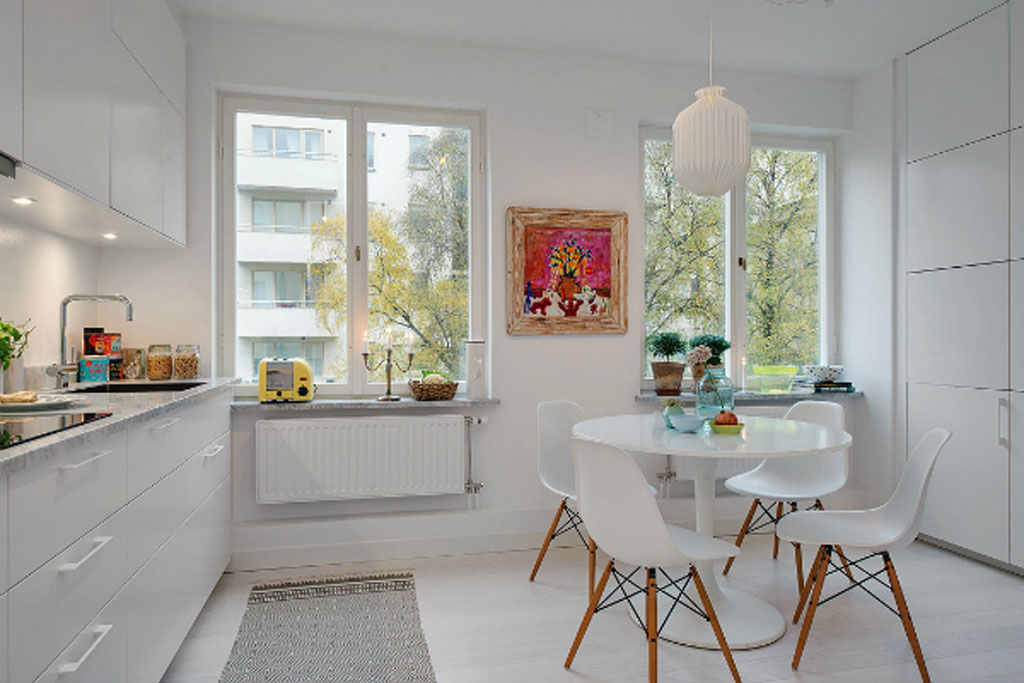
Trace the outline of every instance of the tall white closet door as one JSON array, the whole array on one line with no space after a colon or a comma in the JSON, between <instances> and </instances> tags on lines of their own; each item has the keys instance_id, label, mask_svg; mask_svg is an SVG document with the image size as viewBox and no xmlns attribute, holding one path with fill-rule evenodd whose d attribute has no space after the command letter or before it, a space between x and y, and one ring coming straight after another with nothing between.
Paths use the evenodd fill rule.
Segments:
<instances>
[{"instance_id":1,"label":"tall white closet door","mask_svg":"<svg viewBox=\"0 0 1024 683\"><path fill-rule=\"evenodd\" d=\"M1010 563L1024 568L1024 393L1013 392L1010 398L1010 421L1011 441L1009 482L1010 492Z\"/></svg>"},{"instance_id":2,"label":"tall white closet door","mask_svg":"<svg viewBox=\"0 0 1024 683\"><path fill-rule=\"evenodd\" d=\"M943 427L952 431L952 437L938 457L928 490L922 527L924 533L967 549L1005 562L1009 560L1009 450L1005 441L1008 431L1006 403L1010 393L993 391L934 386L912 385L908 387L908 450L931 428Z\"/></svg>"},{"instance_id":3,"label":"tall white closet door","mask_svg":"<svg viewBox=\"0 0 1024 683\"><path fill-rule=\"evenodd\" d=\"M1009 96L1007 84L1009 77L1009 50L1008 9L1002 6L913 51L908 57L908 119L911 123L908 129L908 159L913 160L1009 129Z\"/></svg>"},{"instance_id":4,"label":"tall white closet door","mask_svg":"<svg viewBox=\"0 0 1024 683\"><path fill-rule=\"evenodd\" d=\"M1010 143L1010 184L1009 188L1010 198L1010 249L1009 254L1011 258L1024 258L1024 130L1016 130L1009 133ZM1024 36L1021 37L1022 43L1024 43Z\"/></svg>"},{"instance_id":5,"label":"tall white closet door","mask_svg":"<svg viewBox=\"0 0 1024 683\"><path fill-rule=\"evenodd\" d=\"M1003 134L909 164L907 168L907 221L908 227L907 270L917 270L987 262L1008 258L1009 171L1010 135Z\"/></svg>"},{"instance_id":6,"label":"tall white closet door","mask_svg":"<svg viewBox=\"0 0 1024 683\"><path fill-rule=\"evenodd\" d=\"M908 274L907 279L907 348L908 382L942 384L981 388L1006 389L1009 380L1008 361L1009 321L1007 316L1009 290L1009 264L996 264Z\"/></svg>"},{"instance_id":7,"label":"tall white closet door","mask_svg":"<svg viewBox=\"0 0 1024 683\"><path fill-rule=\"evenodd\" d=\"M1011 287L1010 298L1010 362L1011 376L1010 387L1016 391L1024 392L1024 261L1015 261L1010 264ZM1024 447L1024 423L1021 423L1021 430L1018 434L1018 439ZM1024 497L1024 489L1021 490Z\"/></svg>"},{"instance_id":8,"label":"tall white closet door","mask_svg":"<svg viewBox=\"0 0 1024 683\"><path fill-rule=\"evenodd\" d=\"M1009 4L1010 39L1010 127L1024 126L1024 0L1012 0Z\"/></svg>"}]
</instances>

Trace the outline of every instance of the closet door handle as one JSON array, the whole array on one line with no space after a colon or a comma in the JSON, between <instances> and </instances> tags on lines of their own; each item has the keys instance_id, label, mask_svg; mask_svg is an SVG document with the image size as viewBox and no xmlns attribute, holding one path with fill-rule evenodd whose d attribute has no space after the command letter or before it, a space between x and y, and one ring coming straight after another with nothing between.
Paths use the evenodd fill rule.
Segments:
<instances>
[{"instance_id":1,"label":"closet door handle","mask_svg":"<svg viewBox=\"0 0 1024 683\"><path fill-rule=\"evenodd\" d=\"M1009 434L1004 434L1004 426L1003 415L1005 410L1007 418L1007 423L1009 422L1010 408L1010 403L1008 398L1000 397L997 403L997 439L998 445L1008 448L1010 447L1010 441Z\"/></svg>"}]
</instances>

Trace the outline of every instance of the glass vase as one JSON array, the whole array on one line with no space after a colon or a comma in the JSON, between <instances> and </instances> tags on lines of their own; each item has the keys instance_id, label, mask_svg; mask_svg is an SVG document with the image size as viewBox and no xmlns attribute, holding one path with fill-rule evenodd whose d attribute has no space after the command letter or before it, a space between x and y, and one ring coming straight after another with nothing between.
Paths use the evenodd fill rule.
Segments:
<instances>
[{"instance_id":1,"label":"glass vase","mask_svg":"<svg viewBox=\"0 0 1024 683\"><path fill-rule=\"evenodd\" d=\"M666 404L663 409L662 416L667 429L674 429L671 420L671 416L676 415L685 415L685 410L681 404Z\"/></svg>"},{"instance_id":2,"label":"glass vase","mask_svg":"<svg viewBox=\"0 0 1024 683\"><path fill-rule=\"evenodd\" d=\"M733 411L735 404L735 387L722 368L709 368L697 384L696 394L696 411L698 415L708 418L713 418L719 411Z\"/></svg>"}]
</instances>

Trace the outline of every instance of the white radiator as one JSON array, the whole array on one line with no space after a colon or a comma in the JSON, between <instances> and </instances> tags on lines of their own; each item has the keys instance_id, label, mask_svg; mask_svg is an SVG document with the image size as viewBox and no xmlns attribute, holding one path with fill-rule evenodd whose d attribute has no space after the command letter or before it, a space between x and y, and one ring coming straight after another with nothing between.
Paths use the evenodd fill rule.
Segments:
<instances>
[{"instance_id":1,"label":"white radiator","mask_svg":"<svg viewBox=\"0 0 1024 683\"><path fill-rule=\"evenodd\" d=\"M264 420L256 424L257 500L260 504L465 493L466 480L466 422L460 414L422 417L382 417Z\"/></svg>"}]
</instances>

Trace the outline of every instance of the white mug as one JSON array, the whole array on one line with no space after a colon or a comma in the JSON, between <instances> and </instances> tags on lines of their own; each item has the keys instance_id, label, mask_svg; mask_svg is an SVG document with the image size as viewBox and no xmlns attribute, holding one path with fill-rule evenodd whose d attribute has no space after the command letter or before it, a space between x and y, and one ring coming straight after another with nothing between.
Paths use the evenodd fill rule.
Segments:
<instances>
[{"instance_id":1,"label":"white mug","mask_svg":"<svg viewBox=\"0 0 1024 683\"><path fill-rule=\"evenodd\" d=\"M486 398L485 351L485 341L466 341L466 360L467 376L466 387L467 399L478 400Z\"/></svg>"}]
</instances>

